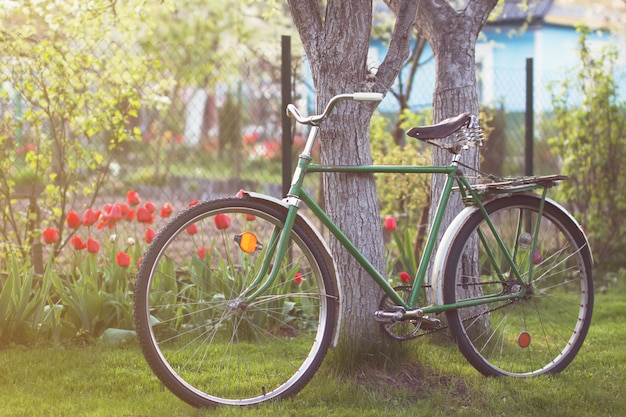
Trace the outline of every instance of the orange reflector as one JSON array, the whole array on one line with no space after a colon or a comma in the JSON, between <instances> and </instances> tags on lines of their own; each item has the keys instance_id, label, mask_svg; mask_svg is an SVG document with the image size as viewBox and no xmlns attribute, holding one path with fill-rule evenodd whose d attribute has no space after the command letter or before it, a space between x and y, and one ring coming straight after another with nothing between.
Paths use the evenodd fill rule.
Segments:
<instances>
[{"instance_id":1,"label":"orange reflector","mask_svg":"<svg viewBox=\"0 0 626 417\"><path fill-rule=\"evenodd\" d=\"M247 253L253 253L257 248L257 237L253 233L249 232L244 232L240 237L239 245L242 250Z\"/></svg>"},{"instance_id":2,"label":"orange reflector","mask_svg":"<svg viewBox=\"0 0 626 417\"><path fill-rule=\"evenodd\" d=\"M529 346L531 342L531 337L529 333L524 331L525 332L520 333L519 337L518 338L518 343L520 347L525 348Z\"/></svg>"}]
</instances>

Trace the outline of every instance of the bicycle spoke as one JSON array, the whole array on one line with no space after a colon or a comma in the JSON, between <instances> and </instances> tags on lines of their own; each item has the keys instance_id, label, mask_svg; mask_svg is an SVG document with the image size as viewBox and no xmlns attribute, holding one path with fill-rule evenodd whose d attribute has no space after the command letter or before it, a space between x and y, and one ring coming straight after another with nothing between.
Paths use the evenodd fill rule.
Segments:
<instances>
[{"instance_id":1,"label":"bicycle spoke","mask_svg":"<svg viewBox=\"0 0 626 417\"><path fill-rule=\"evenodd\" d=\"M589 324L593 302L593 288L590 266L591 262L584 238L575 224L556 207L546 201L540 226L537 230L539 199L535 197L522 195L493 201L489 206L490 219L516 265L508 265L506 253L497 241L479 213L466 223L451 247L444 285L444 302L451 304L464 300L482 299L490 295L511 296L510 300L491 303L486 305L458 309L447 313L450 329L456 336L461 352L481 372L488 375L526 376L562 370L571 362L582 344ZM521 282L509 272L516 267L522 278ZM465 259L479 259L479 264L474 266ZM479 230L486 230L479 239L475 238ZM529 282L531 267L534 278Z\"/></svg>"},{"instance_id":2,"label":"bicycle spoke","mask_svg":"<svg viewBox=\"0 0 626 417\"><path fill-rule=\"evenodd\" d=\"M332 335L336 302L335 287L329 278L329 270L317 245L301 226L295 224L285 260L265 259L274 252L270 241L278 241L283 213L262 203L246 202L239 198L203 203L182 213L158 235L144 258L139 274L136 295L136 325L142 350L155 373L169 389L187 402L203 406L217 404L247 405L291 395L300 390L312 376L324 356ZM249 233L257 247L240 246L242 233ZM259 291L259 295L249 300L245 296L248 289ZM272 283L267 272L272 270L277 273Z\"/></svg>"}]
</instances>

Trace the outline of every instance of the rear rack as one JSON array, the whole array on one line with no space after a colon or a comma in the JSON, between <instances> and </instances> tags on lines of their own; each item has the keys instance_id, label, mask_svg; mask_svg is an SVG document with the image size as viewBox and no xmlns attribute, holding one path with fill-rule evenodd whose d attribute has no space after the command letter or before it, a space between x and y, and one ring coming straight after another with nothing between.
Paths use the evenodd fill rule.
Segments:
<instances>
[{"instance_id":1,"label":"rear rack","mask_svg":"<svg viewBox=\"0 0 626 417\"><path fill-rule=\"evenodd\" d=\"M557 185L561 181L569 179L565 175L553 174L555 175L523 177L510 179L502 181L472 185L472 189L480 195L501 194L506 194L514 192L530 191L537 188L550 188Z\"/></svg>"}]
</instances>

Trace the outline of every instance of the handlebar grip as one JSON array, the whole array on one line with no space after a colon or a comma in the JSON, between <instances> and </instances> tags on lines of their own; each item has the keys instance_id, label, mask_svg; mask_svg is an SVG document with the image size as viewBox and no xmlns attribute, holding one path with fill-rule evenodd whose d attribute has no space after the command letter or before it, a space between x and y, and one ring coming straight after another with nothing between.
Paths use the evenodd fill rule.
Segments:
<instances>
[{"instance_id":1,"label":"handlebar grip","mask_svg":"<svg viewBox=\"0 0 626 417\"><path fill-rule=\"evenodd\" d=\"M381 93L365 92L361 92L357 93L353 93L353 100L358 101L381 101L384 97L385 96Z\"/></svg>"},{"instance_id":2,"label":"handlebar grip","mask_svg":"<svg viewBox=\"0 0 626 417\"><path fill-rule=\"evenodd\" d=\"M286 108L286 112L289 117L293 117L297 119L298 118L303 118L294 104L288 104Z\"/></svg>"}]
</instances>

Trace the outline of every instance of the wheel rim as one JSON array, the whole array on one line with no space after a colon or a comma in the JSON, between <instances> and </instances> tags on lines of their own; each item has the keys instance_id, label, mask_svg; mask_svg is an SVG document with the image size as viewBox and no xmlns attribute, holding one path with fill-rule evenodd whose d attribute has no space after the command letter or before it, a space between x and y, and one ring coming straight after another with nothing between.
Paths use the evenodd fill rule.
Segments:
<instances>
[{"instance_id":1,"label":"wheel rim","mask_svg":"<svg viewBox=\"0 0 626 417\"><path fill-rule=\"evenodd\" d=\"M499 250L493 234L484 221L479 225L483 238L474 232L463 250L457 270L456 301L479 296L513 294L523 290L522 295L516 298L483 306L461 309L454 312L466 352L483 373L525 377L543 373L560 371L573 359L581 345L589 325L592 291L590 278L585 275L588 269L584 262L586 248L581 248L572 232L554 214L544 213L535 249L526 238L525 233L533 233L536 225L537 213L535 206L521 208L505 208L491 213L492 220L527 284L521 286L506 266L503 253ZM479 247L478 258L473 258L481 268L471 267L472 249ZM532 263L532 279L528 272Z\"/></svg>"},{"instance_id":2,"label":"wheel rim","mask_svg":"<svg viewBox=\"0 0 626 417\"><path fill-rule=\"evenodd\" d=\"M248 405L287 395L301 388L320 352L325 351L326 338L321 336L328 332L328 300L320 294L326 294L324 282L314 256L295 233L290 248L291 261L282 263L280 281L249 304L240 303L240 296L250 284L267 248L261 248L251 254L241 251L233 237L251 230L262 244L267 244L270 235L280 220L259 210L231 208L192 218L179 228L180 232L169 238L155 256L156 261L149 273L147 302L143 314L151 323L148 344L158 359L152 366L160 369L157 373L170 389L187 400L192 395L195 402L237 405ZM223 228L224 214L229 218L229 226ZM193 224L196 230L192 236L187 232ZM204 247L204 258L199 255Z\"/></svg>"}]
</instances>

